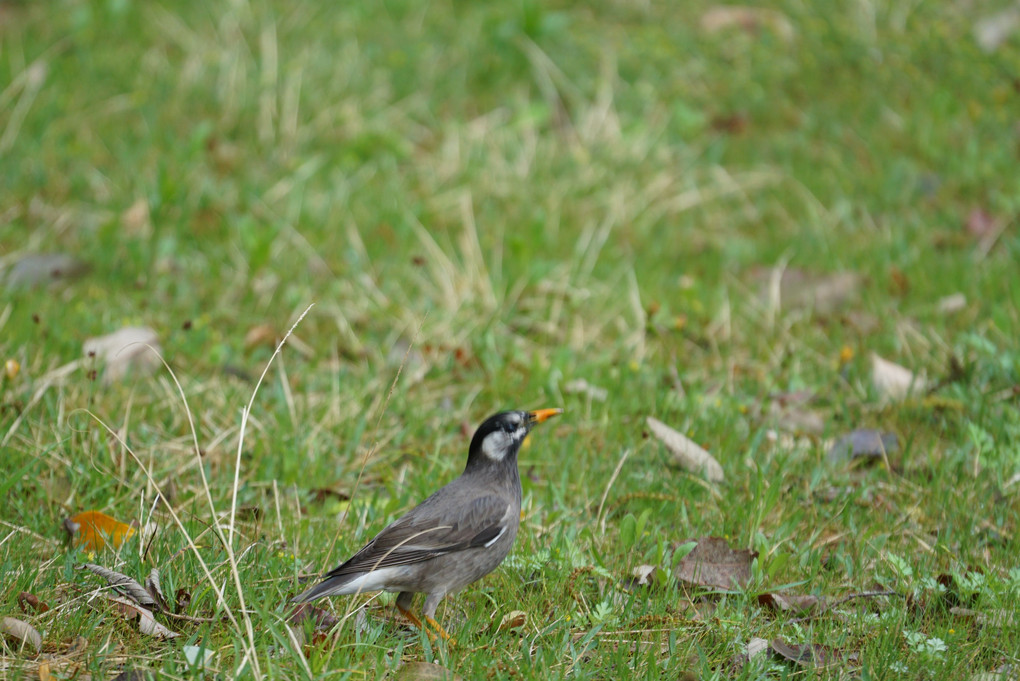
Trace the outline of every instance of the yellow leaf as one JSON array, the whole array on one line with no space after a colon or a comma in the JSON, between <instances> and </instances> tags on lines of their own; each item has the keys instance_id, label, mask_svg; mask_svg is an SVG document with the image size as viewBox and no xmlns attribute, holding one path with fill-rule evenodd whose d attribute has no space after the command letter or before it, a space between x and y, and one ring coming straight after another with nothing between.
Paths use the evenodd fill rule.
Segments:
<instances>
[{"instance_id":1,"label":"yellow leaf","mask_svg":"<svg viewBox=\"0 0 1020 681\"><path fill-rule=\"evenodd\" d=\"M68 519L65 524L70 528L75 527L77 531L73 533L74 545L87 551L100 551L108 544L115 549L119 547L136 532L135 528L121 522L99 511L85 511Z\"/></svg>"}]
</instances>

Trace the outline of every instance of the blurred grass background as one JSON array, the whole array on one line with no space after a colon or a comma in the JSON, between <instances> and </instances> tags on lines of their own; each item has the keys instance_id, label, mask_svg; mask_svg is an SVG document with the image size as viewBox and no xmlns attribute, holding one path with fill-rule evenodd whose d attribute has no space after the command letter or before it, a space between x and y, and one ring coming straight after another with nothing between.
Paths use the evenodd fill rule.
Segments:
<instances>
[{"instance_id":1,"label":"blurred grass background","mask_svg":"<svg viewBox=\"0 0 1020 681\"><path fill-rule=\"evenodd\" d=\"M1009 2L777 2L748 10L701 2L492 3L126 2L0 3L0 267L11 268L29 252L66 252L89 267L88 274L52 286L3 288L0 355L21 367L1 384L3 455L14 475L1 517L13 533L3 545L4 600L77 577L64 569L60 518L91 507L143 520L154 491L141 470L83 408L117 428L195 524L211 521L194 470L205 466L217 504L229 499L239 414L278 337L314 302L257 398L244 450L241 501L260 515L248 538L264 552L253 597L269 623L300 572L325 568L458 470L473 426L499 408L564 406L568 413L522 453L529 516L514 554L547 566L536 594L505 568L480 586L504 612L516 603L567 632L540 655L512 654L499 666L473 650L445 662L465 677L533 675L570 655L571 631L641 629L640 617L677 617L672 598L659 597L597 623L587 600L615 605L612 580L587 584L584 599L565 599L562 583L575 568L596 565L619 577L641 562L662 560L674 540L714 533L760 551L772 584L802 582L822 594L869 587L890 552L911 557L919 577L975 565L1002 578L1015 566L1019 421L1016 410L1020 175L1020 37L982 49L981 21L1008 20ZM751 600L726 600L721 620L692 632L670 619L669 651L633 661L618 648L587 648L587 662L556 667L562 677L601 678L622 663L646 679L694 668L707 679L748 635ZM151 326L187 394L204 456L195 457L183 404L167 374L108 385L82 342L129 324ZM666 455L642 434L646 415L655 415L709 447L731 482L719 492L665 465ZM892 429L904 445L891 472L834 470L824 462L827 440L859 425ZM883 403L871 385L871 352L926 374L940 389L901 403ZM825 421L821 431L778 437L770 395L809 391ZM874 668L907 655L898 623L870 639L863 622L840 640ZM942 660L948 675L993 668L1008 649L982 631ZM652 511L650 538L625 548L614 529L621 516ZM322 658L323 668L364 668L377 652L338 647ZM624 450L635 451L610 491L607 532L592 529L599 501ZM183 545L169 526L143 563L165 561ZM775 306L771 267L804 274ZM851 276L831 307L814 297L840 272ZM201 581L187 555L176 558L181 584ZM966 302L949 313L940 301L956 293ZM355 499L322 503L324 488ZM949 641L950 621L927 625ZM1001 584L987 593L996 604L1010 592ZM80 630L87 620L71 619L53 629ZM101 657L89 658L97 673L111 668ZM382 624L373 636L400 637Z\"/></svg>"}]
</instances>

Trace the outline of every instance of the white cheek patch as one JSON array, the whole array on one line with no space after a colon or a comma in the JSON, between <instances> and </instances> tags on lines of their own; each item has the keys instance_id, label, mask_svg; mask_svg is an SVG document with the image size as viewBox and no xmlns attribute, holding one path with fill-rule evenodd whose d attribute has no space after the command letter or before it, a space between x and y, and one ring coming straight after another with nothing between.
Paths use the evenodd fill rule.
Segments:
<instances>
[{"instance_id":1,"label":"white cheek patch","mask_svg":"<svg viewBox=\"0 0 1020 681\"><path fill-rule=\"evenodd\" d=\"M497 430L486 436L482 444L482 452L488 458L495 461L501 461L505 456L510 445L510 437L503 431Z\"/></svg>"}]
</instances>

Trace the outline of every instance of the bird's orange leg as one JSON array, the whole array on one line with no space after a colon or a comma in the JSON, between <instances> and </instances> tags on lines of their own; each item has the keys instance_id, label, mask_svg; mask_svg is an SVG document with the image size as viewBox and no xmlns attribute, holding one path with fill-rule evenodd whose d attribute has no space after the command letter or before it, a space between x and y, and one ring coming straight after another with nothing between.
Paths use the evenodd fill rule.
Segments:
<instances>
[{"instance_id":1,"label":"bird's orange leg","mask_svg":"<svg viewBox=\"0 0 1020 681\"><path fill-rule=\"evenodd\" d=\"M403 605L398 599L396 606L399 612L412 622L418 629L424 629L422 623L416 615L408 608Z\"/></svg>"},{"instance_id":2,"label":"bird's orange leg","mask_svg":"<svg viewBox=\"0 0 1020 681\"><path fill-rule=\"evenodd\" d=\"M456 642L445 630L440 624L439 622L432 617L426 617L426 622L434 629L436 634L444 640L451 644L455 644Z\"/></svg>"}]
</instances>

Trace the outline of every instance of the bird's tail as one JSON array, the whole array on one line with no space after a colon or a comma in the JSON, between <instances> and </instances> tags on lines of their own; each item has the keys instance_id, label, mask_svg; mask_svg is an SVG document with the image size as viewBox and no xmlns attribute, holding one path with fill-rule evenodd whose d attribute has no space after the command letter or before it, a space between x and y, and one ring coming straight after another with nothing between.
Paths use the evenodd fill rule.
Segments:
<instances>
[{"instance_id":1,"label":"bird's tail","mask_svg":"<svg viewBox=\"0 0 1020 681\"><path fill-rule=\"evenodd\" d=\"M349 581L350 575L341 576L329 577L296 596L291 599L291 602L298 603L305 603L310 602L322 597L334 594L342 590L344 585Z\"/></svg>"}]
</instances>

